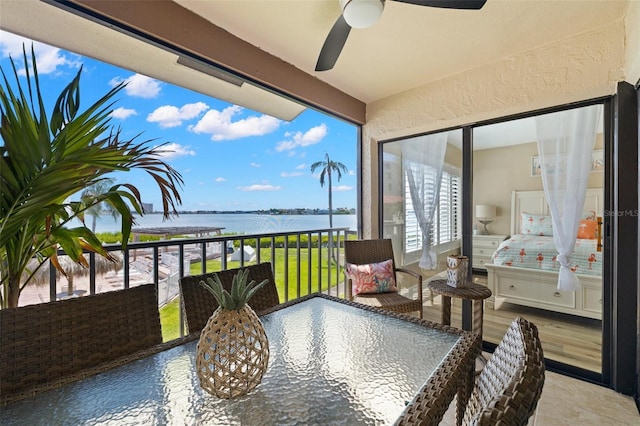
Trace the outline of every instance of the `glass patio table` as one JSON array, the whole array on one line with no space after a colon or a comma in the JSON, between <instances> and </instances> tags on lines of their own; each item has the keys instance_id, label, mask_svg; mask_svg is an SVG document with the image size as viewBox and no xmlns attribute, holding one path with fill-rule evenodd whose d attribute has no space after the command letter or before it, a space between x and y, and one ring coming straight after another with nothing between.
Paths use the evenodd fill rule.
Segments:
<instances>
[{"instance_id":1,"label":"glass patio table","mask_svg":"<svg viewBox=\"0 0 640 426\"><path fill-rule=\"evenodd\" d=\"M182 344L165 349L160 348L135 356L105 371L10 403L0 408L0 424L111 424L206 425L367 424L437 424L457 392L458 396L458 415L465 407L473 382L473 361L480 345L478 335L406 316L387 312L324 295L316 294L277 306L261 317L269 340L270 352L269 366L260 384L249 394L230 400L219 399L206 393L199 385L195 369L196 334L184 338Z\"/></svg>"}]
</instances>

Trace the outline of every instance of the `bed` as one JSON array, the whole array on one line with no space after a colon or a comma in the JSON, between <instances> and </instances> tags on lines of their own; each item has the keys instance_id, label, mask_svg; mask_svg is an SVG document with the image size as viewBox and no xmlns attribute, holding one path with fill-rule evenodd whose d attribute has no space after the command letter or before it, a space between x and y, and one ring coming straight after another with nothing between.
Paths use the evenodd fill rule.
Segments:
<instances>
[{"instance_id":1,"label":"bed","mask_svg":"<svg viewBox=\"0 0 640 426\"><path fill-rule=\"evenodd\" d=\"M513 191L511 202L511 237L503 242L492 256L492 263L487 263L488 285L493 294L486 302L488 309L499 309L504 302L596 319L602 319L602 253L596 250L597 239L577 239L576 246L571 257L573 268L581 284L577 291L563 292L557 290L557 281L559 265L555 258L556 251L552 236L545 232L540 232L543 236L533 236L526 220L550 215L543 191ZM594 213L601 216L603 209L603 189L587 189L584 208L585 218ZM521 216L524 212L525 216L524 229L521 223Z\"/></svg>"}]
</instances>

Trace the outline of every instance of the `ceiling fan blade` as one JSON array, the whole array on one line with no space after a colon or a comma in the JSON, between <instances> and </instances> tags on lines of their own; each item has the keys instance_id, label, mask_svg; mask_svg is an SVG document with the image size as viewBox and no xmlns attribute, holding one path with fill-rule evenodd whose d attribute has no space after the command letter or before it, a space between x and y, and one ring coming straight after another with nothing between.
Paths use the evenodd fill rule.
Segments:
<instances>
[{"instance_id":1,"label":"ceiling fan blade","mask_svg":"<svg viewBox=\"0 0 640 426\"><path fill-rule=\"evenodd\" d=\"M478 10L483 7L487 0L394 0L394 1L406 3L416 5L434 7L442 8L459 9L467 9Z\"/></svg>"},{"instance_id":2,"label":"ceiling fan blade","mask_svg":"<svg viewBox=\"0 0 640 426\"><path fill-rule=\"evenodd\" d=\"M317 71L325 71L333 68L343 48L351 29L341 14L329 33L322 47L315 69Z\"/></svg>"}]
</instances>

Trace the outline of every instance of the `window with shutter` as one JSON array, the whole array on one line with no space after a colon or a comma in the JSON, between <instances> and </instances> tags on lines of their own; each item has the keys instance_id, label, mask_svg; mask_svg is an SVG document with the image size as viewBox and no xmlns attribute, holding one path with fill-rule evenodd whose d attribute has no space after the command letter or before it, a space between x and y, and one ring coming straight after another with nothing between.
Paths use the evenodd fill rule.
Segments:
<instances>
[{"instance_id":1,"label":"window with shutter","mask_svg":"<svg viewBox=\"0 0 640 426\"><path fill-rule=\"evenodd\" d=\"M443 171L440 188L439 201L431 228L433 245L442 246L459 240L461 235L460 204L461 175L455 172L455 168L449 165L445 165L446 171ZM422 233L416 217L411 198L408 180L405 173L404 180L405 224L405 252L417 251L422 249ZM433 188L436 175L434 170L434 174L425 174L426 187Z\"/></svg>"}]
</instances>

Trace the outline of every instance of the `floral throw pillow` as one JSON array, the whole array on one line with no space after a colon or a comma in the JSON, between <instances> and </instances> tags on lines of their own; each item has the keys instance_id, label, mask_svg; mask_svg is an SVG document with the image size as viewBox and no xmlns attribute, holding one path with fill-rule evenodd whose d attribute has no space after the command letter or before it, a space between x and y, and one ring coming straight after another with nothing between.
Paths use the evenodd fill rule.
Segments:
<instances>
[{"instance_id":1,"label":"floral throw pillow","mask_svg":"<svg viewBox=\"0 0 640 426\"><path fill-rule=\"evenodd\" d=\"M550 215L530 214L531 213L521 212L521 233L526 235L547 236L553 236L552 225L552 219Z\"/></svg>"},{"instance_id":2,"label":"floral throw pillow","mask_svg":"<svg viewBox=\"0 0 640 426\"><path fill-rule=\"evenodd\" d=\"M376 293L393 292L397 290L393 268L393 262L390 258L389 260L377 263L359 265L346 263L346 276L352 280L352 287L353 295L372 293Z\"/></svg>"}]
</instances>

